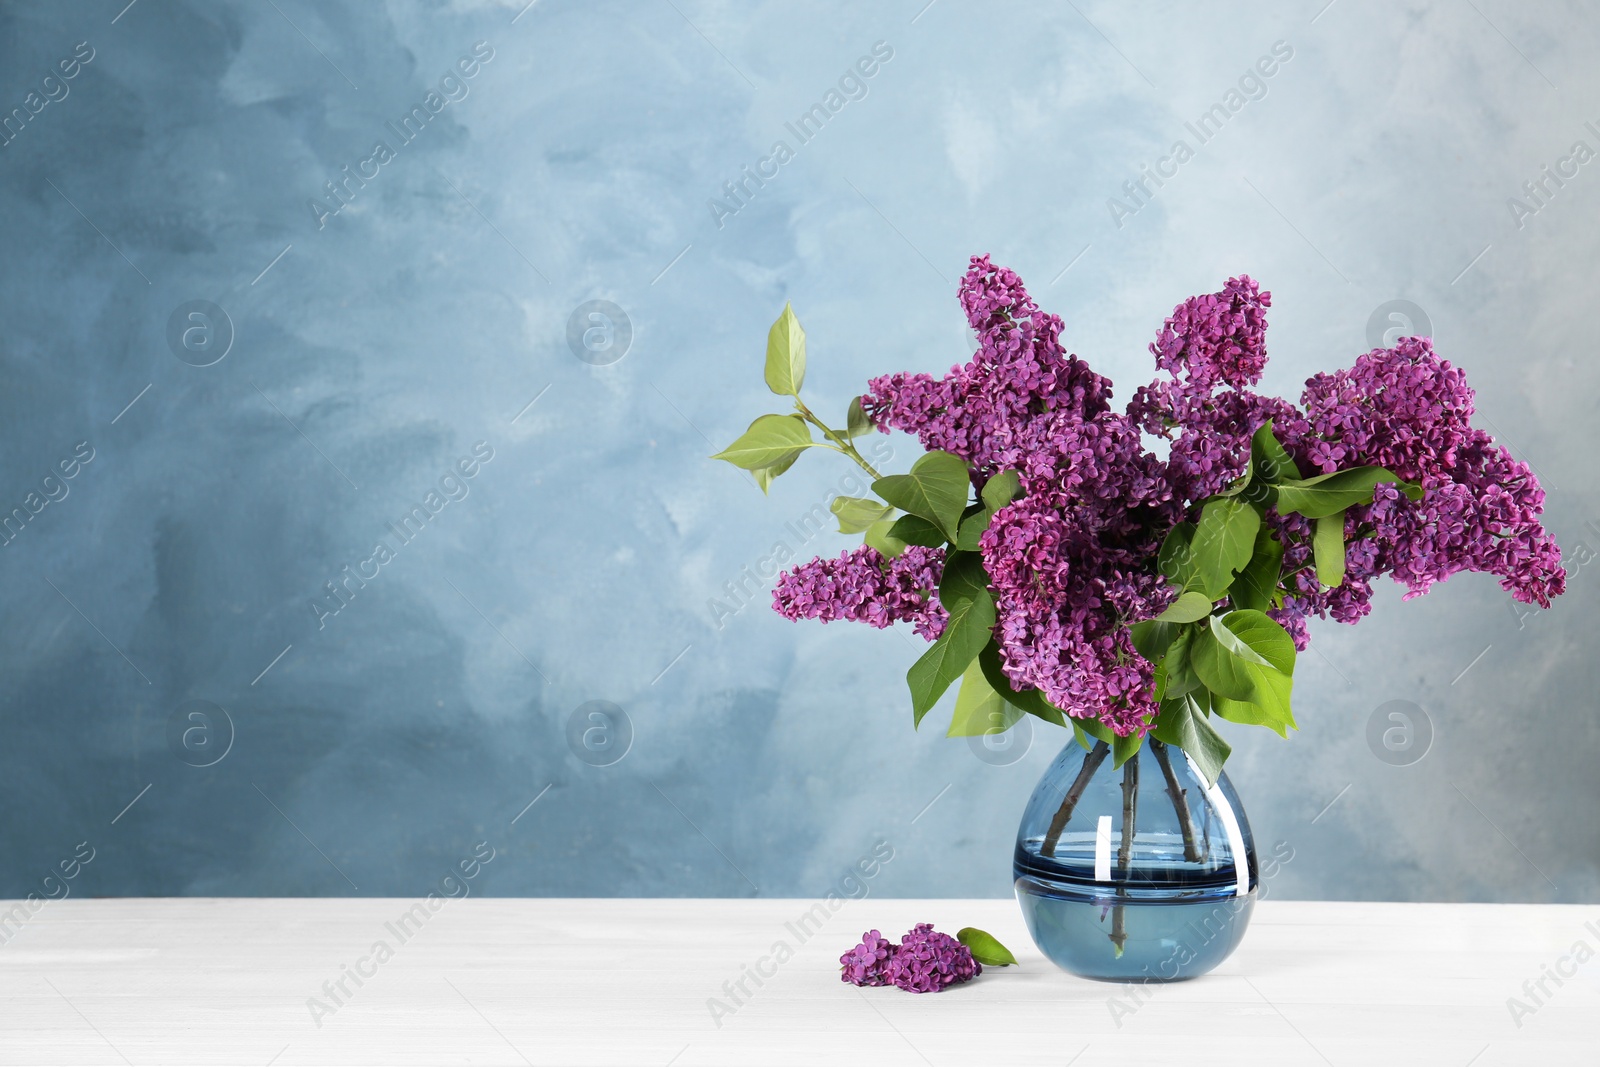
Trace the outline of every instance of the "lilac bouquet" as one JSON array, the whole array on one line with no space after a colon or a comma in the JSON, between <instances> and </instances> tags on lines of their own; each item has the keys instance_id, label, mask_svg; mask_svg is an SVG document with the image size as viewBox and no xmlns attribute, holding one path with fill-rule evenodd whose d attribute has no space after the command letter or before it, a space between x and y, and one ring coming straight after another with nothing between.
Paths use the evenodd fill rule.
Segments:
<instances>
[{"instance_id":1,"label":"lilac bouquet","mask_svg":"<svg viewBox=\"0 0 1600 1067\"><path fill-rule=\"evenodd\" d=\"M1211 721L1264 725L1287 736L1295 654L1308 646L1311 616L1355 623L1369 611L1373 579L1388 573L1414 598L1459 570L1493 572L1516 600L1545 607L1566 585L1558 546L1540 523L1544 494L1530 469L1470 423L1474 396L1459 368L1436 356L1428 338L1408 338L1357 357L1352 367L1308 379L1299 406L1251 391L1264 370L1267 294L1246 276L1177 306L1150 347L1160 375L1116 412L1110 383L1061 346L1062 320L1039 309L1014 273L994 265L974 256L959 297L981 348L944 377L899 373L876 378L850 406L844 429L828 428L798 397L805 369L805 334L788 306L769 332L765 380L774 393L795 398L795 414L762 416L718 457L752 472L764 490L809 447L840 451L872 475L875 498L837 498L831 505L842 532L863 534L862 546L798 566L779 577L773 605L784 617L909 624L932 645L907 673L916 723L959 678L951 736L1001 731L1029 713L1100 741L1124 764L1147 738L1183 748L1213 781L1230 751ZM927 450L905 474L880 475L853 445L866 432L914 433Z\"/></svg>"}]
</instances>

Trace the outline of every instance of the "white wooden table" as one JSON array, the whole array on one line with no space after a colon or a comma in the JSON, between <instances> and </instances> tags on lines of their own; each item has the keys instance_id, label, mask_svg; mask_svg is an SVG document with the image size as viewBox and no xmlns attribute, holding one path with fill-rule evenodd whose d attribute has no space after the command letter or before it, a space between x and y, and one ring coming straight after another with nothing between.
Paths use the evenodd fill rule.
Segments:
<instances>
[{"instance_id":1,"label":"white wooden table","mask_svg":"<svg viewBox=\"0 0 1600 1067\"><path fill-rule=\"evenodd\" d=\"M1043 961L1027 937L1015 902L1007 900L848 900L802 943L797 924L815 902L799 900L587 900L477 898L453 901L399 924L416 901L389 899L142 899L51 902L15 928L0 949L0 1064L615 1064L630 1067L799 1064L1063 1065L1140 1064L1388 1065L1600 1064L1600 959L1574 949L1600 950L1600 907L1262 902L1242 948L1216 973L1187 983L1140 989L1076 980ZM1014 949L1021 963L941 994L911 995L891 988L859 990L839 982L837 958L869 926L895 938L915 921L985 927ZM780 941L794 949L793 959L763 961ZM1532 1010L1513 1020L1510 997L1521 998ZM758 987L744 967L767 971Z\"/></svg>"}]
</instances>

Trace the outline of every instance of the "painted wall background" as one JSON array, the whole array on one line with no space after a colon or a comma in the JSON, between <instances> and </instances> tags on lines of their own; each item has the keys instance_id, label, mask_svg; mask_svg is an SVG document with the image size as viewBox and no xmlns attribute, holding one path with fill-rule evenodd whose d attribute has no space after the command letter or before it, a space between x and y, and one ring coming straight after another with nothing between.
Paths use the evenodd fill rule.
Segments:
<instances>
[{"instance_id":1,"label":"painted wall background","mask_svg":"<svg viewBox=\"0 0 1600 1067\"><path fill-rule=\"evenodd\" d=\"M913 734L902 674L918 652L907 634L784 623L757 601L729 617L710 605L782 539L806 553L840 551L850 539L788 533L848 471L810 455L764 499L737 471L705 459L770 405L759 371L766 326L789 299L809 331L813 402L838 414L868 376L898 368L941 371L969 354L954 286L972 252L1018 269L1123 401L1153 373L1146 345L1173 304L1246 271L1274 292L1267 387L1292 397L1313 371L1349 365L1386 301L1411 300L1478 389L1482 419L1546 479L1549 527L1580 565L1596 544L1594 281L1600 261L1600 162L1570 163L1575 142L1600 151L1596 18L1582 5L1448 4L1050 5L639 2L97 2L0 8L0 109L24 108L1 151L0 504L57 495L1 548L0 895L23 896L87 841L95 856L67 887L75 894L417 895L486 840L497 852L474 891L502 895L821 895L882 840L894 848L870 889L888 895L1007 895L1014 820L1063 737L1047 727L984 759L931 721ZM1232 772L1262 843L1293 848L1272 889L1298 897L1589 902L1600 896L1594 563L1552 611L1523 619L1490 577L1464 576L1409 604L1389 585L1361 628L1320 624L1296 685L1302 732L1289 741L1235 728ZM1394 767L1368 746L1368 720L1391 700L1432 724L1426 757ZM632 739L611 766L568 739L574 713L591 700L624 710ZM806 144L787 129L875 47L891 54ZM603 333L569 346L568 319L591 299L623 308L632 341ZM383 538L394 553L336 614L311 606ZM1196 153L1148 199L1123 192L1182 137ZM741 204L723 191L782 139L795 154ZM408 544L387 531L433 490L444 503ZM391 129L433 89L440 107L408 144ZM1228 118L1205 145L1184 127L1219 102ZM347 168L372 175L339 205L324 188ZM92 53L69 80L42 80L83 41ZM52 484L43 478L84 442L94 457ZM1547 164L1577 175L1528 196ZM895 436L889 467L908 467L916 444ZM1277 46L1272 77L1240 80Z\"/></svg>"}]
</instances>

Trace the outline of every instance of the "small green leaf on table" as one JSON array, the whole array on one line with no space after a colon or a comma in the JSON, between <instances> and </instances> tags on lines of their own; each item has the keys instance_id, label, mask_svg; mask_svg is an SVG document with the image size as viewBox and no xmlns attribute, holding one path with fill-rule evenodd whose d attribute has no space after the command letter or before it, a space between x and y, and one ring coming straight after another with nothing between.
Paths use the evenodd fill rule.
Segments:
<instances>
[{"instance_id":1,"label":"small green leaf on table","mask_svg":"<svg viewBox=\"0 0 1600 1067\"><path fill-rule=\"evenodd\" d=\"M969 927L960 929L956 936L957 940L968 948L975 961L985 966L1005 966L1016 965L1017 961L1013 954L995 938L983 930Z\"/></svg>"}]
</instances>

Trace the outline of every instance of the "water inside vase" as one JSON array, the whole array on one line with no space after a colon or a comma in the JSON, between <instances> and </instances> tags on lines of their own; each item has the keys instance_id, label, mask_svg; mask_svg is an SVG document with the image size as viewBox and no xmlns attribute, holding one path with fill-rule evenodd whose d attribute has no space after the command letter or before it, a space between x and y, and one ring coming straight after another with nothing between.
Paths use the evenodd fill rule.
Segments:
<instances>
[{"instance_id":1,"label":"water inside vase","mask_svg":"<svg viewBox=\"0 0 1600 1067\"><path fill-rule=\"evenodd\" d=\"M1016 882L1017 896L1032 938L1044 954L1059 966L1085 977L1115 981L1176 981L1204 974L1219 964L1236 948L1248 924L1257 894L1213 900L1117 903L1114 898L1087 899L1064 896L1024 877Z\"/></svg>"}]
</instances>

